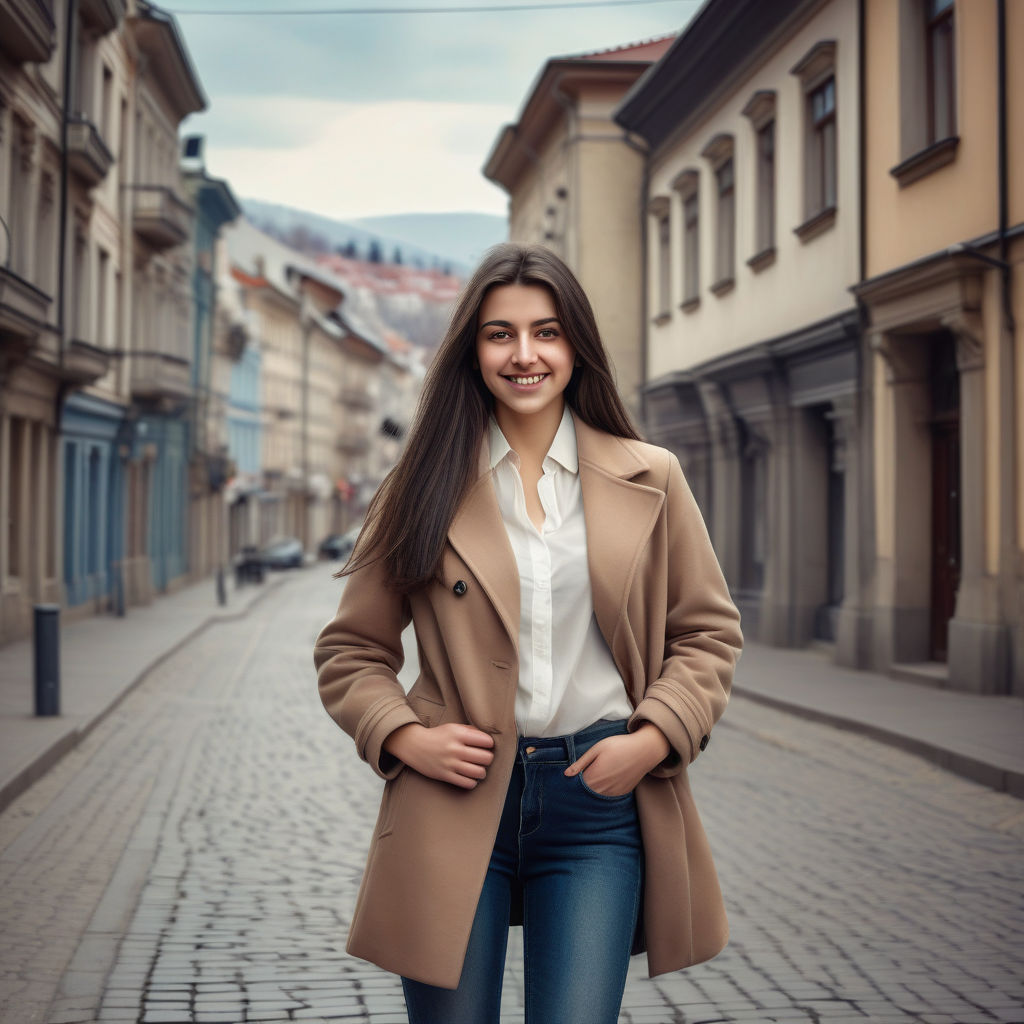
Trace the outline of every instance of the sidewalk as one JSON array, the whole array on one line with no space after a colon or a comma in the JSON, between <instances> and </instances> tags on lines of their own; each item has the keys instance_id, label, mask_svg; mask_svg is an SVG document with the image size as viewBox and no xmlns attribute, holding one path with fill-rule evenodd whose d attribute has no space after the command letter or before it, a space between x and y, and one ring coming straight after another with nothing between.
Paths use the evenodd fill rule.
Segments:
<instances>
[{"instance_id":1,"label":"sidewalk","mask_svg":"<svg viewBox=\"0 0 1024 1024\"><path fill-rule=\"evenodd\" d=\"M102 615L64 625L61 631L61 716L35 718L33 711L33 654L31 640L0 646L0 811L81 740L148 671L211 623L244 616L251 606L296 574L269 574L264 585L229 586L227 606L217 606L213 579L197 583L143 607L131 608L123 619ZM838 667L824 651L780 649L749 643L744 650L734 686L734 694L842 728L851 729L925 757L948 770L1024 799L1024 699L980 696L891 679L887 676Z\"/></svg>"},{"instance_id":2,"label":"sidewalk","mask_svg":"<svg viewBox=\"0 0 1024 1024\"><path fill-rule=\"evenodd\" d=\"M284 583L290 574L268 574L263 584L249 584L237 589L229 579L226 606L217 606L214 578L197 582L167 596L156 597L151 605L129 608L124 618L99 615L61 625L60 661L60 716L35 717L34 712L34 658L32 638L0 646L0 811L80 741L154 666L174 652L209 624L244 616L252 605Z\"/></svg>"},{"instance_id":3,"label":"sidewalk","mask_svg":"<svg viewBox=\"0 0 1024 1024\"><path fill-rule=\"evenodd\" d=\"M1024 699L1015 697L981 696L892 679L888 676L836 666L825 651L780 649L748 643L741 657L734 685L734 693L790 712L864 734L922 756L945 769L1024 799Z\"/></svg>"}]
</instances>

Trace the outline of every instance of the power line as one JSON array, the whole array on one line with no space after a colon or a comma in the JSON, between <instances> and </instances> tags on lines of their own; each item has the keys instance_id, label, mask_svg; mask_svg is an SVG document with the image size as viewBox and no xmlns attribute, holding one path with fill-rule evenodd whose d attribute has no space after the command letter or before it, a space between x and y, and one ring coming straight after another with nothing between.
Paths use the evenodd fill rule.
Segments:
<instances>
[{"instance_id":1,"label":"power line","mask_svg":"<svg viewBox=\"0 0 1024 1024\"><path fill-rule=\"evenodd\" d=\"M379 7L300 9L203 9L189 10L169 7L168 12L177 16L193 15L238 16L312 16L404 14L434 14L533 11L643 5L666 3L679 3L683 0L591 0L591 2L564 2L484 5L461 7Z\"/></svg>"}]
</instances>

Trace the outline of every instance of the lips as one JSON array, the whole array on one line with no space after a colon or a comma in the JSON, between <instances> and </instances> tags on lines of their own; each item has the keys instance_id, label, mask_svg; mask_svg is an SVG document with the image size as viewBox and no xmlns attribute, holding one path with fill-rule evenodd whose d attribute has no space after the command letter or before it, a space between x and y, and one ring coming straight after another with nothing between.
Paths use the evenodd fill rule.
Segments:
<instances>
[{"instance_id":1,"label":"lips","mask_svg":"<svg viewBox=\"0 0 1024 1024\"><path fill-rule=\"evenodd\" d=\"M521 387L534 386L538 384L550 374L542 373L541 374L525 375L503 375L505 379L514 385Z\"/></svg>"}]
</instances>

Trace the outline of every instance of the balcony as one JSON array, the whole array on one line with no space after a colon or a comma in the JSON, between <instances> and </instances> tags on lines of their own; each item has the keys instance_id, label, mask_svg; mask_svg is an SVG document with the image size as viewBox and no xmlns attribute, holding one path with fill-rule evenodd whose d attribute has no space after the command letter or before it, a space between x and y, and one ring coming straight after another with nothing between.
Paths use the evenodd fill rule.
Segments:
<instances>
[{"instance_id":1,"label":"balcony","mask_svg":"<svg viewBox=\"0 0 1024 1024\"><path fill-rule=\"evenodd\" d=\"M133 194L132 211L134 231L155 250L165 250L184 243L190 236L195 210L175 194L170 187L153 185L132 185L131 189Z\"/></svg>"},{"instance_id":2,"label":"balcony","mask_svg":"<svg viewBox=\"0 0 1024 1024\"><path fill-rule=\"evenodd\" d=\"M61 376L67 381L78 386L93 384L105 376L109 369L112 356L110 352L83 340L72 339L65 350Z\"/></svg>"},{"instance_id":3,"label":"balcony","mask_svg":"<svg viewBox=\"0 0 1024 1024\"><path fill-rule=\"evenodd\" d=\"M191 392L189 360L172 354L153 352L131 352L131 391L133 399L143 402L152 403L167 401L175 402L189 397Z\"/></svg>"},{"instance_id":4,"label":"balcony","mask_svg":"<svg viewBox=\"0 0 1024 1024\"><path fill-rule=\"evenodd\" d=\"M362 388L342 388L339 395L340 402L352 408L368 410L374 408L377 400L377 396Z\"/></svg>"},{"instance_id":5,"label":"balcony","mask_svg":"<svg viewBox=\"0 0 1024 1024\"><path fill-rule=\"evenodd\" d=\"M125 0L79 0L79 10L83 20L86 24L100 35L104 35L114 30L123 19L125 15Z\"/></svg>"},{"instance_id":6,"label":"balcony","mask_svg":"<svg viewBox=\"0 0 1024 1024\"><path fill-rule=\"evenodd\" d=\"M0 343L8 350L12 347L26 349L34 345L40 333L46 329L48 312L52 301L51 297L6 267L0 266Z\"/></svg>"},{"instance_id":7,"label":"balcony","mask_svg":"<svg viewBox=\"0 0 1024 1024\"><path fill-rule=\"evenodd\" d=\"M113 163L114 157L104 142L96 126L87 118L79 116L68 119L68 158L70 169L83 180L88 188L95 187L105 178Z\"/></svg>"},{"instance_id":8,"label":"balcony","mask_svg":"<svg viewBox=\"0 0 1024 1024\"><path fill-rule=\"evenodd\" d=\"M17 62L45 63L49 60L56 46L56 30L51 3L44 0L0 0L0 48Z\"/></svg>"}]
</instances>

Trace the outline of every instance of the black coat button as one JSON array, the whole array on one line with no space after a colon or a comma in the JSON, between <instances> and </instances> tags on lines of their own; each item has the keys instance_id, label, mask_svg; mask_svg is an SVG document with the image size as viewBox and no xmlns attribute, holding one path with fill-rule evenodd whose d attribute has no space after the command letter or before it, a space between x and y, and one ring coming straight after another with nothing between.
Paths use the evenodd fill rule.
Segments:
<instances>
[{"instance_id":1,"label":"black coat button","mask_svg":"<svg viewBox=\"0 0 1024 1024\"><path fill-rule=\"evenodd\" d=\"M455 595L461 597L467 592L468 588L466 582L462 580L459 580L454 584L452 589Z\"/></svg>"},{"instance_id":2,"label":"black coat button","mask_svg":"<svg viewBox=\"0 0 1024 1024\"><path fill-rule=\"evenodd\" d=\"M709 742L709 735L703 735L700 741L699 747L701 751L705 750Z\"/></svg>"}]
</instances>

